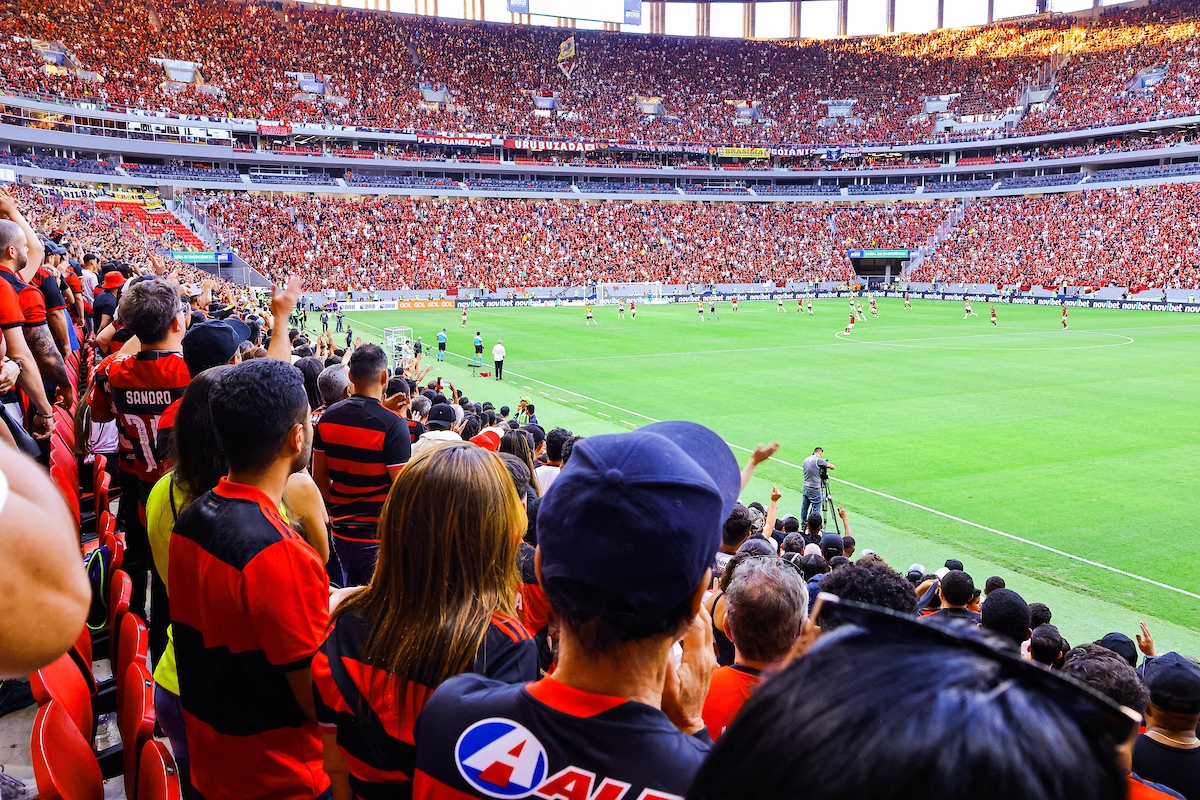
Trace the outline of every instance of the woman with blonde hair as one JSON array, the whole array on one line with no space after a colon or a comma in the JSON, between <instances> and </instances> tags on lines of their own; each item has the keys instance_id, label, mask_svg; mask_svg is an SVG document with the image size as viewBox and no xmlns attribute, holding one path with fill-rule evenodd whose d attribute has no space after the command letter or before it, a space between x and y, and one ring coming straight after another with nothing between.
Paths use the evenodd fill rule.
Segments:
<instances>
[{"instance_id":1,"label":"woman with blonde hair","mask_svg":"<svg viewBox=\"0 0 1200 800\"><path fill-rule=\"evenodd\" d=\"M516 600L519 591L518 548L526 526L525 511L500 457L468 442L453 442L421 452L407 464L394 483L382 510L378 528L379 556L370 584L345 595L331 616L330 631L311 664L318 716L324 735L325 767L332 780L336 800L409 796L415 752L411 730L432 691L449 677L469 671L514 684L537 679L537 648L530 635L516 619Z\"/></svg>"}]
</instances>

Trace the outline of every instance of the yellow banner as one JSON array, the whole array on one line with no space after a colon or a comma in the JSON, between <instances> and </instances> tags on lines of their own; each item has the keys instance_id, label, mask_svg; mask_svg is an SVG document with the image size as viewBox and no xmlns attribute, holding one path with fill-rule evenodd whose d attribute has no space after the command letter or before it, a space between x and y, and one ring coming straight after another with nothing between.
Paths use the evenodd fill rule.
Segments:
<instances>
[{"instance_id":1,"label":"yellow banner","mask_svg":"<svg viewBox=\"0 0 1200 800\"><path fill-rule=\"evenodd\" d=\"M558 57L558 61L561 62L573 59L576 55L576 46L574 36L572 36L560 44L560 48Z\"/></svg>"},{"instance_id":2,"label":"yellow banner","mask_svg":"<svg viewBox=\"0 0 1200 800\"><path fill-rule=\"evenodd\" d=\"M769 154L766 148L732 147L721 147L718 151L719 157L736 158L769 158Z\"/></svg>"}]
</instances>

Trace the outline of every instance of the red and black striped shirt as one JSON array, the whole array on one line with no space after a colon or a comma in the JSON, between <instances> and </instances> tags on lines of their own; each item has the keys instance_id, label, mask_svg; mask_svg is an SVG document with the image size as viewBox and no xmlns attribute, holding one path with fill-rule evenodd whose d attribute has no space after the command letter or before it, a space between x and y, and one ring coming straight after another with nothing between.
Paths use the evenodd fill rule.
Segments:
<instances>
[{"instance_id":1,"label":"red and black striped shirt","mask_svg":"<svg viewBox=\"0 0 1200 800\"><path fill-rule=\"evenodd\" d=\"M318 798L329 786L317 724L309 720L292 690L287 674L309 667L328 624L328 585L324 565L311 546L284 521L274 503L258 488L222 479L216 488L195 500L178 518L170 538L169 578L171 619L191 768L191 782L206 800Z\"/></svg>"},{"instance_id":2,"label":"red and black striped shirt","mask_svg":"<svg viewBox=\"0 0 1200 800\"><path fill-rule=\"evenodd\" d=\"M381 800L398 796L398 787L407 796L415 765L413 726L434 688L414 681L403 681L395 675L364 662L363 651L370 627L354 610L337 617L318 653L314 656L312 670L318 720L324 733L337 735L337 744L349 767L351 788L360 800ZM529 633L517 620L495 613L485 635L484 641L468 671L507 683L525 683L537 675L537 652Z\"/></svg>"},{"instance_id":3,"label":"red and black striped shirt","mask_svg":"<svg viewBox=\"0 0 1200 800\"><path fill-rule=\"evenodd\" d=\"M410 459L411 443L406 422L381 404L380 400L356 394L329 407L321 418L314 435L313 452L324 454L330 478L329 510L334 533L345 538L374 539L378 519L392 482L389 470L396 470Z\"/></svg>"}]
</instances>

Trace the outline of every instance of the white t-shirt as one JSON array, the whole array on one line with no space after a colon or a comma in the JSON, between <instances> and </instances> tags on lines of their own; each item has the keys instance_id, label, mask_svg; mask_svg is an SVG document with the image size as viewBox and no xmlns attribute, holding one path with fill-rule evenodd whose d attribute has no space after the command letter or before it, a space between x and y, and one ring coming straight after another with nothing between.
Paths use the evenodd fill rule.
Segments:
<instances>
[{"instance_id":1,"label":"white t-shirt","mask_svg":"<svg viewBox=\"0 0 1200 800\"><path fill-rule=\"evenodd\" d=\"M501 361L505 359L506 351L502 344L499 343L492 348L493 361Z\"/></svg>"},{"instance_id":2,"label":"white t-shirt","mask_svg":"<svg viewBox=\"0 0 1200 800\"><path fill-rule=\"evenodd\" d=\"M542 465L535 468L534 472L543 495L547 492L560 473L562 467L549 465Z\"/></svg>"},{"instance_id":3,"label":"white t-shirt","mask_svg":"<svg viewBox=\"0 0 1200 800\"><path fill-rule=\"evenodd\" d=\"M88 303L94 302L94 293L99 281L95 273L85 269L80 277L82 290L85 298Z\"/></svg>"}]
</instances>

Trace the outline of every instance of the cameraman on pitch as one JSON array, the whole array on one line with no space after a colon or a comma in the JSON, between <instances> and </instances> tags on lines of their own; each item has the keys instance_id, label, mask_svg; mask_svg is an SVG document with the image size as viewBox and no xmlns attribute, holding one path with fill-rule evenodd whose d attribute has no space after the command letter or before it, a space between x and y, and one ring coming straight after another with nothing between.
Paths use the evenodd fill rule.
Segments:
<instances>
[{"instance_id":1,"label":"cameraman on pitch","mask_svg":"<svg viewBox=\"0 0 1200 800\"><path fill-rule=\"evenodd\" d=\"M801 519L808 520L810 513L821 513L823 498L822 468L830 470L836 469L833 465L823 458L823 448L817 446L811 455L804 460L802 465L804 474L802 512Z\"/></svg>"}]
</instances>

